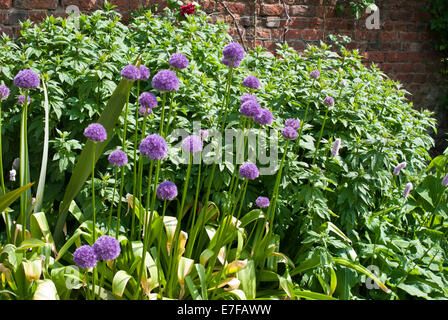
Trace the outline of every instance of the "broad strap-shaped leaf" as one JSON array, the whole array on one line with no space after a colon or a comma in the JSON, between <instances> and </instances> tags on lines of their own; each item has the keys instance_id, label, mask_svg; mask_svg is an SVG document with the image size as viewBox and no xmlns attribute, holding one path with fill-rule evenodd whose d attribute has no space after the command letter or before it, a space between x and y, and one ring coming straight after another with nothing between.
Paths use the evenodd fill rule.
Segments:
<instances>
[{"instance_id":1,"label":"broad strap-shaped leaf","mask_svg":"<svg viewBox=\"0 0 448 320\"><path fill-rule=\"evenodd\" d=\"M112 286L112 293L120 297L122 297L128 282L132 277L133 276L129 275L126 271L122 270L119 270L115 275L113 279Z\"/></svg>"},{"instance_id":2,"label":"broad strap-shaped leaf","mask_svg":"<svg viewBox=\"0 0 448 320\"><path fill-rule=\"evenodd\" d=\"M96 142L96 146L94 149L94 142L90 140L87 141L79 157L69 182L66 188L61 206L57 223L54 234L54 237L57 245L61 244L62 236L62 232L71 202L78 194L87 179L91 173L92 159L93 153L95 150L95 163L99 159L113 135L113 130L122 112L123 107L126 102L128 92L132 86L132 82L122 79L116 88L104 110L97 122L103 125L107 132L107 139L102 142Z\"/></svg>"},{"instance_id":3,"label":"broad strap-shaped leaf","mask_svg":"<svg viewBox=\"0 0 448 320\"><path fill-rule=\"evenodd\" d=\"M34 182L28 184L7 193L3 195L0 195L0 212L2 212L17 199L18 199L23 192L24 192L34 184Z\"/></svg>"},{"instance_id":4,"label":"broad strap-shaped leaf","mask_svg":"<svg viewBox=\"0 0 448 320\"><path fill-rule=\"evenodd\" d=\"M49 110L47 89L44 80L42 80L42 84L44 95L44 111L45 115L44 130L44 140L42 158L41 167L38 186L36 196L36 202L34 208L34 212L36 213L40 211L42 207L44 194L47 166L48 158L49 136Z\"/></svg>"}]
</instances>

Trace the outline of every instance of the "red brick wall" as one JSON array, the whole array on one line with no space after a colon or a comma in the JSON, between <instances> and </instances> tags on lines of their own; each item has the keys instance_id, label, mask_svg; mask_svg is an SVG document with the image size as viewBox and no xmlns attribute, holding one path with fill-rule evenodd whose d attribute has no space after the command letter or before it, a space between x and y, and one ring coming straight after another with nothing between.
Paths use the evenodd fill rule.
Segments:
<instances>
[{"instance_id":1,"label":"red brick wall","mask_svg":"<svg viewBox=\"0 0 448 320\"><path fill-rule=\"evenodd\" d=\"M365 25L366 15L360 19L354 19L353 15L347 12L341 16L337 14L334 0L240 0L223 2L236 18L248 46L252 46L254 39L254 13L257 17L256 30L256 43L273 50L276 42L281 42L287 18L285 7L290 18L289 29L285 37L289 45L300 51L304 50L307 43L317 43L328 35L337 33L347 35L354 40L347 46L351 49L357 48L371 62L378 64L391 78L401 81L407 90L412 93L412 99L417 107L434 107L441 92L437 88L434 73L440 70L440 57L433 49L434 36L429 29L429 17L423 9L426 2L422 0L376 0L380 12L380 29L368 30ZM97 9L104 0L0 0L0 31L13 35L18 35L18 21L28 18L36 22L48 14L63 15L68 5L76 5L84 12ZM204 11L215 17L224 19L233 25L233 20L226 9L218 1L204 0L196 0ZM162 0L111 0L118 10L127 16L127 11L135 9L140 6L148 6ZM235 27L229 30L235 38L239 40Z\"/></svg>"}]
</instances>

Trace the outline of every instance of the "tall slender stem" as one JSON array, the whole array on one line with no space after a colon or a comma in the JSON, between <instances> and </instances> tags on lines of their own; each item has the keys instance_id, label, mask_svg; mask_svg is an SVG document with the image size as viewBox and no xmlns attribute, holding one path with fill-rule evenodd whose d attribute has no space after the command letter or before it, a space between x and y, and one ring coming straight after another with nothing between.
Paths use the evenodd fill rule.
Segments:
<instances>
[{"instance_id":1,"label":"tall slender stem","mask_svg":"<svg viewBox=\"0 0 448 320\"><path fill-rule=\"evenodd\" d=\"M28 154L27 133L27 127L28 105L28 93L29 92L25 91L25 97L24 104L22 112L21 127L21 136L20 157L21 161L20 172L20 186L22 187L27 184L27 171L28 167L27 164L28 160L27 158ZM22 241L26 240L26 231L27 209L27 201L28 193L26 190L21 196L21 213L20 222L22 225Z\"/></svg>"},{"instance_id":2,"label":"tall slender stem","mask_svg":"<svg viewBox=\"0 0 448 320\"><path fill-rule=\"evenodd\" d=\"M171 92L170 95L170 103L169 111L168 115L166 128L165 132L163 136L165 138L168 134L168 132L170 124L171 118L173 108L173 104L174 98L173 100L174 92Z\"/></svg>"},{"instance_id":3,"label":"tall slender stem","mask_svg":"<svg viewBox=\"0 0 448 320\"><path fill-rule=\"evenodd\" d=\"M115 171L114 178L114 185L113 194L110 211L109 213L108 228L108 233L110 236L111 225L112 215L114 204L116 189L118 171L118 167L116 167L114 171Z\"/></svg>"},{"instance_id":4,"label":"tall slender stem","mask_svg":"<svg viewBox=\"0 0 448 320\"><path fill-rule=\"evenodd\" d=\"M1 140L2 135L1 131L2 129L2 125L1 106L1 99L0 102L0 174L1 172L0 177L2 191L2 195L6 193L6 190L4 182L3 164L2 157L2 138Z\"/></svg>"},{"instance_id":5,"label":"tall slender stem","mask_svg":"<svg viewBox=\"0 0 448 320\"><path fill-rule=\"evenodd\" d=\"M138 171L138 178L137 183L138 187L137 191L139 203L139 204L143 208L141 200L142 196L142 187L143 167L143 156L141 155L139 156ZM142 130L141 139L142 140L144 139L146 132L146 124L148 115L149 114L145 113ZM141 234L142 229L142 224L141 219L140 219L138 231L138 234ZM131 233L131 239L133 239L133 234L134 230L132 228Z\"/></svg>"},{"instance_id":6,"label":"tall slender stem","mask_svg":"<svg viewBox=\"0 0 448 320\"><path fill-rule=\"evenodd\" d=\"M314 155L312 165L314 165L316 160L317 154L320 144L322 138L325 125L328 115L328 113L329 109L327 108L324 118L320 133L317 143L317 144Z\"/></svg>"},{"instance_id":7,"label":"tall slender stem","mask_svg":"<svg viewBox=\"0 0 448 320\"><path fill-rule=\"evenodd\" d=\"M92 164L91 169L92 169L91 173L92 183L92 217L93 221L92 232L92 239L93 239L92 243L96 243L96 222L95 201L95 194L94 177L96 153L96 142L93 142ZM95 301L95 296L96 268L94 268L92 278L93 298Z\"/></svg>"},{"instance_id":8,"label":"tall slender stem","mask_svg":"<svg viewBox=\"0 0 448 320\"><path fill-rule=\"evenodd\" d=\"M140 80L138 80L137 83L137 102L135 115L135 119L134 142L133 165L133 189L132 193L133 205L133 214L131 220L131 234L130 239L132 240L134 235L135 223L135 217L136 213L135 200L137 185L137 144L138 130L139 106L140 84Z\"/></svg>"},{"instance_id":9,"label":"tall slender stem","mask_svg":"<svg viewBox=\"0 0 448 320\"><path fill-rule=\"evenodd\" d=\"M164 119L165 110L166 98L166 91L164 91L162 97L162 104L161 109L162 107L161 116L160 127L159 131L159 135L163 136Z\"/></svg>"}]
</instances>

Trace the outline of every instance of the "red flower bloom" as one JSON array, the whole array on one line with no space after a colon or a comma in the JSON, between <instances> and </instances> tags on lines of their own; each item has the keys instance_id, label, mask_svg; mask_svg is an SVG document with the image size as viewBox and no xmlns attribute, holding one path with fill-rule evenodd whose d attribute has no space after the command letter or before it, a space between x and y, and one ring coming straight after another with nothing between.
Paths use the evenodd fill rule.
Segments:
<instances>
[{"instance_id":1,"label":"red flower bloom","mask_svg":"<svg viewBox=\"0 0 448 320\"><path fill-rule=\"evenodd\" d=\"M184 14L194 14L195 12L195 5L193 3L189 3L191 4L181 6L181 11L180 15L183 17L186 15Z\"/></svg>"}]
</instances>

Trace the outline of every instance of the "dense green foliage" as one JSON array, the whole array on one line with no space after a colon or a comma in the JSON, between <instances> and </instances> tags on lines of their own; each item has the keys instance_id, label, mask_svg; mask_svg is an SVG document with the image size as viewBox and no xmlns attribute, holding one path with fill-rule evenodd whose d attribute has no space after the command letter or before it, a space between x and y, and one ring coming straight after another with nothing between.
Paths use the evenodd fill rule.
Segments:
<instances>
[{"instance_id":1,"label":"dense green foliage","mask_svg":"<svg viewBox=\"0 0 448 320\"><path fill-rule=\"evenodd\" d=\"M400 84L389 79L375 65L367 69L357 51L348 52L343 47L339 55L322 43L300 55L286 45L277 49L277 58L260 47L248 53L234 73L230 90L228 128L237 128L240 120L239 99L246 89L240 84L247 75L256 75L262 82L256 94L261 104L274 112L274 122L271 129L282 130L285 118L303 119L301 140L289 144L274 223L275 234L265 255L275 252L276 256L258 260L239 271L245 298L309 298L308 290L318 293L314 298L364 299L447 298L448 278L446 260L446 189L440 183L446 173L448 153L431 161L428 150L434 145L429 133L436 126L428 111L412 109ZM200 121L203 129L215 126L225 94L225 84L228 68L221 63L222 49L230 40L223 23L211 24L203 13L178 21L172 11L165 11L164 17L154 17L149 10L136 16L128 28L120 23L118 14L108 9L79 18L79 30L72 22L51 16L34 28L26 21L18 44L3 36L0 47L5 54L0 57L3 74L1 80L10 85L16 72L28 66L44 74L47 79L51 111L51 144L46 196L43 209L52 229L64 190L85 141L82 132L86 125L97 120L120 78L120 69L140 56L152 75L168 66L169 56L176 52L183 52L190 60L188 69L177 72L182 84L173 99L177 109L171 130L182 128L192 133L192 121ZM76 298L81 293L64 289L64 273L68 273L74 244L80 246L82 237L88 242L92 227L89 182L75 199L79 207L72 207L68 222L67 244L58 256L63 258L51 266L48 258L44 271L50 274L61 298ZM105 215L112 199L113 172L105 157L121 143L123 117L119 119L114 136L96 166L99 200L96 207L99 217L99 231L104 230ZM14 91L3 107L5 120L3 139L6 169L18 153L19 109L15 102L17 95ZM210 216L223 211L232 195L227 192L231 180L233 163L218 164L212 186ZM32 103L29 128L30 159L40 159L42 147L43 93L37 90L31 95ZM242 218L252 222L256 198L261 195L272 196L276 176L262 176L249 184L245 198ZM195 287L217 285L204 283L198 255L208 246L204 231L195 258L197 269L187 280L186 298L198 298ZM172 160L163 164L163 180L171 180L181 187L186 177L185 165ZM366 266L377 266L380 280L393 292L366 289ZM123 257L118 263L119 275L131 287L138 287L134 279L135 264ZM240 229L230 230L228 245L238 252L243 237L252 225L248 222ZM198 167L193 166L185 203L192 203L197 185ZM10 245L2 256L2 263L15 270L21 269ZM129 148L134 148L134 111L127 116ZM22 244L22 249L36 247L49 257L51 248L41 243ZM151 117L148 132L157 132L161 115L155 112ZM338 156L332 158L330 150L336 137L343 141ZM120 229L124 235L130 228L131 214L123 217ZM392 174L394 167L404 160L408 166L397 176ZM226 291L214 291L212 298L235 298ZM336 102L330 109L321 103L326 96L333 96ZM415 186L408 198L403 196L404 187L409 181ZM36 177L41 164L31 161L31 175ZM140 91L153 91L149 81L141 83ZM210 176L212 168L209 164L201 169L203 177ZM321 74L318 80L311 79L309 73L317 68ZM130 106L135 107L136 91L131 90ZM125 194L133 192L131 180L125 186ZM286 146L281 141L278 154L283 155ZM207 187L203 179L199 189L202 195ZM242 249L241 258L251 258L250 253ZM175 217L174 204L166 213ZM111 287L113 275L105 275ZM127 239L122 241L123 246L131 247ZM158 202L156 209L160 212L163 203ZM257 277L257 289L251 287ZM172 148L169 153L176 154L178 149ZM135 254L141 247L129 250ZM18 295L29 298L29 292ZM168 140L172 147L178 142Z\"/></svg>"}]
</instances>

